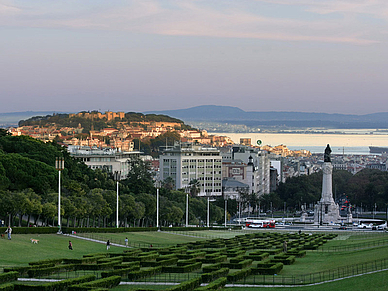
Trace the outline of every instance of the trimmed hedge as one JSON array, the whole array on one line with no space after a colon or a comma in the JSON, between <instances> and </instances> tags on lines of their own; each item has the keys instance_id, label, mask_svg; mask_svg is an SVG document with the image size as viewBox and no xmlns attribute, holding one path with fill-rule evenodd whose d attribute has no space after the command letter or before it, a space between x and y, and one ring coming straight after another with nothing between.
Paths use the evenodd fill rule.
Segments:
<instances>
[{"instance_id":1,"label":"trimmed hedge","mask_svg":"<svg viewBox=\"0 0 388 291\"><path fill-rule=\"evenodd\" d=\"M190 291L195 289L200 286L201 282L201 277L197 277L199 278L195 278L188 281L185 281L178 285L170 288L164 290L171 291Z\"/></svg>"},{"instance_id":2,"label":"trimmed hedge","mask_svg":"<svg viewBox=\"0 0 388 291\"><path fill-rule=\"evenodd\" d=\"M295 261L295 256L291 255L283 254L285 255L276 255L272 260L271 258L271 262L276 262L274 263L280 262L284 264L285 265L290 265L294 263Z\"/></svg>"},{"instance_id":3,"label":"trimmed hedge","mask_svg":"<svg viewBox=\"0 0 388 291\"><path fill-rule=\"evenodd\" d=\"M221 266L225 268L234 269L244 269L250 265L252 264L253 260L251 259L247 259L242 261L241 261L237 263L231 263L233 262L227 263L222 263Z\"/></svg>"},{"instance_id":4,"label":"trimmed hedge","mask_svg":"<svg viewBox=\"0 0 388 291\"><path fill-rule=\"evenodd\" d=\"M226 261L227 260L227 256L225 255L220 255L218 256L212 256L198 259L198 261L200 261L205 264L212 264Z\"/></svg>"},{"instance_id":5,"label":"trimmed hedge","mask_svg":"<svg viewBox=\"0 0 388 291\"><path fill-rule=\"evenodd\" d=\"M104 278L112 276L115 276L128 277L129 272L138 271L140 270L140 266L135 266L137 265L126 268L117 269L110 271L105 271L101 272L101 277Z\"/></svg>"},{"instance_id":6,"label":"trimmed hedge","mask_svg":"<svg viewBox=\"0 0 388 291\"><path fill-rule=\"evenodd\" d=\"M68 289L68 291L77 291L95 289L100 287L105 288L112 288L119 285L121 278L120 276L113 276L109 277L93 281L71 286Z\"/></svg>"},{"instance_id":7,"label":"trimmed hedge","mask_svg":"<svg viewBox=\"0 0 388 291\"><path fill-rule=\"evenodd\" d=\"M283 263L271 263L265 262L267 263L260 263L255 267L251 268L252 270L252 274L271 275L278 274L283 268Z\"/></svg>"},{"instance_id":8,"label":"trimmed hedge","mask_svg":"<svg viewBox=\"0 0 388 291\"><path fill-rule=\"evenodd\" d=\"M163 272L168 273L187 273L201 268L202 264L201 262L198 262L193 264L182 266L166 266L162 268Z\"/></svg>"},{"instance_id":9,"label":"trimmed hedge","mask_svg":"<svg viewBox=\"0 0 388 291\"><path fill-rule=\"evenodd\" d=\"M30 262L29 265L34 266L40 265L53 264L51 263L56 264L61 264L64 260L64 258L60 258L58 259L48 259L34 262Z\"/></svg>"},{"instance_id":10,"label":"trimmed hedge","mask_svg":"<svg viewBox=\"0 0 388 291\"><path fill-rule=\"evenodd\" d=\"M128 279L131 280L135 280L158 274L162 272L162 268L160 265L159 267L149 268L137 271L133 271L129 273L128 274Z\"/></svg>"},{"instance_id":11,"label":"trimmed hedge","mask_svg":"<svg viewBox=\"0 0 388 291\"><path fill-rule=\"evenodd\" d=\"M269 257L269 253L267 252L261 252L260 254L256 253L250 253L249 255L245 255L244 258L247 259L252 259L254 261L261 261Z\"/></svg>"},{"instance_id":12,"label":"trimmed hedge","mask_svg":"<svg viewBox=\"0 0 388 291\"><path fill-rule=\"evenodd\" d=\"M0 290L3 291L13 291L14 289L14 285L10 283L5 284L1 285L0 286Z\"/></svg>"},{"instance_id":13,"label":"trimmed hedge","mask_svg":"<svg viewBox=\"0 0 388 291\"><path fill-rule=\"evenodd\" d=\"M203 283L206 283L211 282L218 278L227 276L229 273L229 268L221 268L221 269L208 273L202 274L201 277Z\"/></svg>"},{"instance_id":14,"label":"trimmed hedge","mask_svg":"<svg viewBox=\"0 0 388 291\"><path fill-rule=\"evenodd\" d=\"M227 282L232 283L233 283L239 280L243 279L251 274L251 269L253 268L245 268L247 269L243 269L234 273L230 274L227 275Z\"/></svg>"},{"instance_id":15,"label":"trimmed hedge","mask_svg":"<svg viewBox=\"0 0 388 291\"><path fill-rule=\"evenodd\" d=\"M206 286L200 287L194 290L196 291L213 290L219 290L219 289L224 287L225 286L227 282L227 278L226 277L222 277L210 283Z\"/></svg>"},{"instance_id":16,"label":"trimmed hedge","mask_svg":"<svg viewBox=\"0 0 388 291\"><path fill-rule=\"evenodd\" d=\"M77 284L88 282L95 280L95 275L87 275L81 277L54 282L47 283L39 285L25 284L15 284L15 290L28 291L63 291L67 290L68 287L72 285Z\"/></svg>"},{"instance_id":17,"label":"trimmed hedge","mask_svg":"<svg viewBox=\"0 0 388 291\"><path fill-rule=\"evenodd\" d=\"M9 272L0 274L0 284L9 282L17 280L19 273L16 271L11 271L13 272Z\"/></svg>"},{"instance_id":18,"label":"trimmed hedge","mask_svg":"<svg viewBox=\"0 0 388 291\"><path fill-rule=\"evenodd\" d=\"M216 271L220 269L221 269L221 263L217 263L215 264L209 265L202 268L203 272L206 273L212 273L210 272Z\"/></svg>"},{"instance_id":19,"label":"trimmed hedge","mask_svg":"<svg viewBox=\"0 0 388 291\"><path fill-rule=\"evenodd\" d=\"M19 273L19 275L21 275L22 276L27 274L27 271L33 268L32 266L23 266L21 267L16 267L4 268L4 273L8 272L12 272L15 271Z\"/></svg>"},{"instance_id":20,"label":"trimmed hedge","mask_svg":"<svg viewBox=\"0 0 388 291\"><path fill-rule=\"evenodd\" d=\"M159 261L149 261L141 262L141 267L151 267L164 266L168 266L176 264L178 260L177 258L171 258L171 259Z\"/></svg>"},{"instance_id":21,"label":"trimmed hedge","mask_svg":"<svg viewBox=\"0 0 388 291\"><path fill-rule=\"evenodd\" d=\"M70 270L70 271L75 269L75 265L73 264L69 264L67 265L58 265L53 267L41 268L32 268L27 271L28 276L29 278L33 278L53 274L60 271L61 270Z\"/></svg>"},{"instance_id":22,"label":"trimmed hedge","mask_svg":"<svg viewBox=\"0 0 388 291\"><path fill-rule=\"evenodd\" d=\"M12 227L12 234L54 234L58 232L58 228L54 227ZM0 233L4 233L7 228L5 227L0 227Z\"/></svg>"}]
</instances>

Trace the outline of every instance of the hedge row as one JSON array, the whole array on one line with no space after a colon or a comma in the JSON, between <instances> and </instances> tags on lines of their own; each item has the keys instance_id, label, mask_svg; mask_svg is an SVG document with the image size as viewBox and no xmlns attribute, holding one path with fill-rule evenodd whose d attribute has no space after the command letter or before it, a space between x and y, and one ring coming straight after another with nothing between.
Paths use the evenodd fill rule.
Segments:
<instances>
[{"instance_id":1,"label":"hedge row","mask_svg":"<svg viewBox=\"0 0 388 291\"><path fill-rule=\"evenodd\" d=\"M283 255L276 255L272 260L271 258L271 262L275 262L276 263L280 262L284 264L285 265L290 265L294 263L295 261L295 256L289 255L291 256L289 256L285 254Z\"/></svg>"},{"instance_id":2,"label":"hedge row","mask_svg":"<svg viewBox=\"0 0 388 291\"><path fill-rule=\"evenodd\" d=\"M128 279L131 280L135 280L143 278L157 274L162 272L162 267L160 266L158 267L150 268L137 271L135 271L128 273Z\"/></svg>"},{"instance_id":3,"label":"hedge row","mask_svg":"<svg viewBox=\"0 0 388 291\"><path fill-rule=\"evenodd\" d=\"M212 264L220 262L223 262L227 260L227 256L225 255L220 255L222 256L208 257L207 259L207 257L199 259L198 260L205 264Z\"/></svg>"},{"instance_id":4,"label":"hedge row","mask_svg":"<svg viewBox=\"0 0 388 291\"><path fill-rule=\"evenodd\" d=\"M58 228L54 227L12 227L12 234L54 234L58 232ZM4 227L0 227L0 233L5 233L6 229L8 228Z\"/></svg>"},{"instance_id":5,"label":"hedge row","mask_svg":"<svg viewBox=\"0 0 388 291\"><path fill-rule=\"evenodd\" d=\"M253 261L251 259L247 259L237 263L222 263L221 266L225 268L234 269L244 269L250 265L251 265Z\"/></svg>"},{"instance_id":6,"label":"hedge row","mask_svg":"<svg viewBox=\"0 0 388 291\"><path fill-rule=\"evenodd\" d=\"M12 271L14 272L9 272L0 274L0 284L9 282L17 280L19 273L16 271Z\"/></svg>"},{"instance_id":7,"label":"hedge row","mask_svg":"<svg viewBox=\"0 0 388 291\"><path fill-rule=\"evenodd\" d=\"M252 274L271 275L278 274L283 268L283 263L269 263L265 262L267 263L260 263L255 267L251 268L252 270Z\"/></svg>"},{"instance_id":8,"label":"hedge row","mask_svg":"<svg viewBox=\"0 0 388 291\"><path fill-rule=\"evenodd\" d=\"M26 291L63 291L67 290L69 286L76 284L78 284L88 282L95 280L95 275L87 275L81 277L54 282L47 283L39 285L27 284L15 284L15 290Z\"/></svg>"},{"instance_id":9,"label":"hedge row","mask_svg":"<svg viewBox=\"0 0 388 291\"><path fill-rule=\"evenodd\" d=\"M251 273L251 269L253 268L245 268L247 269L243 269L234 273L230 274L227 275L227 282L232 283L233 283L246 277L250 275Z\"/></svg>"},{"instance_id":10,"label":"hedge row","mask_svg":"<svg viewBox=\"0 0 388 291\"><path fill-rule=\"evenodd\" d=\"M53 264L61 264L63 262L64 258L60 258L58 259L47 259L34 262L30 262L29 265L34 266L40 265Z\"/></svg>"},{"instance_id":11,"label":"hedge row","mask_svg":"<svg viewBox=\"0 0 388 291\"><path fill-rule=\"evenodd\" d=\"M186 273L191 272L200 268L201 268L202 264L201 262L198 262L193 264L182 266L166 266L162 268L163 272L168 273Z\"/></svg>"},{"instance_id":12,"label":"hedge row","mask_svg":"<svg viewBox=\"0 0 388 291\"><path fill-rule=\"evenodd\" d=\"M89 290L93 288L93 289L101 287L104 288L112 288L119 285L121 278L120 276L113 276L105 278L89 282L82 283L77 285L70 286L67 291L76 291Z\"/></svg>"},{"instance_id":13,"label":"hedge row","mask_svg":"<svg viewBox=\"0 0 388 291\"><path fill-rule=\"evenodd\" d=\"M220 269L221 269L221 263L217 263L215 264L209 265L202 268L202 271L205 273L210 273L214 271L216 271Z\"/></svg>"},{"instance_id":14,"label":"hedge row","mask_svg":"<svg viewBox=\"0 0 388 291\"><path fill-rule=\"evenodd\" d=\"M201 282L201 277L197 277L199 278L195 278L188 281L185 281L178 285L170 288L164 290L171 291L190 291L195 289L200 286Z\"/></svg>"},{"instance_id":15,"label":"hedge row","mask_svg":"<svg viewBox=\"0 0 388 291\"><path fill-rule=\"evenodd\" d=\"M245 255L244 258L247 259L252 259L254 261L261 261L269 257L269 253L267 252L263 252L260 254L252 254L252 253L248 255Z\"/></svg>"},{"instance_id":16,"label":"hedge row","mask_svg":"<svg viewBox=\"0 0 388 291\"><path fill-rule=\"evenodd\" d=\"M196 291L213 290L218 290L222 288L226 285L227 281L227 278L226 277L222 277L210 283L206 286L200 287L194 290Z\"/></svg>"},{"instance_id":17,"label":"hedge row","mask_svg":"<svg viewBox=\"0 0 388 291\"><path fill-rule=\"evenodd\" d=\"M137 271L141 270L139 266L130 266L132 267L117 269L110 271L105 271L101 272L101 277L104 278L112 276L115 276L128 277L129 272Z\"/></svg>"},{"instance_id":18,"label":"hedge row","mask_svg":"<svg viewBox=\"0 0 388 291\"><path fill-rule=\"evenodd\" d=\"M0 286L0 290L3 291L13 291L14 289L14 285L10 283L5 284L1 285Z\"/></svg>"},{"instance_id":19,"label":"hedge row","mask_svg":"<svg viewBox=\"0 0 388 291\"><path fill-rule=\"evenodd\" d=\"M136 261L134 262L124 262L121 264L113 266L114 269L116 269L129 268L135 266L140 267L140 263Z\"/></svg>"},{"instance_id":20,"label":"hedge row","mask_svg":"<svg viewBox=\"0 0 388 291\"><path fill-rule=\"evenodd\" d=\"M209 273L205 273L201 275L202 282L205 283L211 282L218 278L227 276L229 273L229 269L227 268L222 268L220 269Z\"/></svg>"},{"instance_id":21,"label":"hedge row","mask_svg":"<svg viewBox=\"0 0 388 291\"><path fill-rule=\"evenodd\" d=\"M73 264L69 264L67 265L58 265L53 267L41 268L32 268L27 271L28 277L33 278L53 274L60 271L61 270L73 270L75 269L75 265Z\"/></svg>"},{"instance_id":22,"label":"hedge row","mask_svg":"<svg viewBox=\"0 0 388 291\"><path fill-rule=\"evenodd\" d=\"M141 265L141 267L151 267L164 266L168 266L176 264L178 260L177 258L173 258L169 259L160 261L145 261L140 263Z\"/></svg>"}]
</instances>

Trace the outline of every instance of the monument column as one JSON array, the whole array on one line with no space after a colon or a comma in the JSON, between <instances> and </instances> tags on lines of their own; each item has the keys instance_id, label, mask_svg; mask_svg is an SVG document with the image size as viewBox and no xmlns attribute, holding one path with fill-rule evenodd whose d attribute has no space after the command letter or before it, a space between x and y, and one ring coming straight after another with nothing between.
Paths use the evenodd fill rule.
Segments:
<instances>
[{"instance_id":1,"label":"monument column","mask_svg":"<svg viewBox=\"0 0 388 291\"><path fill-rule=\"evenodd\" d=\"M320 225L325 224L329 224L338 223L340 219L339 212L339 206L335 202L333 198L332 187L332 176L333 168L330 155L331 151L329 144L328 144L325 150L324 157L324 163L322 167L323 177L322 188L322 192L320 201L315 205L314 223Z\"/></svg>"}]
</instances>

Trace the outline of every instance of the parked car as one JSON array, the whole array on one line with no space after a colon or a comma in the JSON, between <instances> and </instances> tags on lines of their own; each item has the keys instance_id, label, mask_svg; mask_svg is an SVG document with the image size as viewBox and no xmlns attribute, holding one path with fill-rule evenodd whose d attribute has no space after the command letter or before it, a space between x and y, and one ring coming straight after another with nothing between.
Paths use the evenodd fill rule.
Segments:
<instances>
[{"instance_id":1,"label":"parked car","mask_svg":"<svg viewBox=\"0 0 388 291\"><path fill-rule=\"evenodd\" d=\"M371 223L369 224L360 224L356 227L363 229L372 229L373 228L373 224Z\"/></svg>"}]
</instances>

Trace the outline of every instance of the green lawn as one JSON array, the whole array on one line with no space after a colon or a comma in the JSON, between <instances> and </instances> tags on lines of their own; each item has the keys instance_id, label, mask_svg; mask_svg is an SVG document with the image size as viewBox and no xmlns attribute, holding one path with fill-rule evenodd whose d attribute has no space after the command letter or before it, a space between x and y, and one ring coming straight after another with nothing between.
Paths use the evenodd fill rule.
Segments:
<instances>
[{"instance_id":1,"label":"green lawn","mask_svg":"<svg viewBox=\"0 0 388 291\"><path fill-rule=\"evenodd\" d=\"M30 262L46 259L61 258L80 258L85 254L107 252L105 244L97 243L75 238L69 238L73 243L73 251L67 249L69 237L61 235L51 234L53 235L13 235L11 241L4 239L0 239L0 247L2 255L0 257L0 269L5 267L22 265L26 265ZM308 251L307 256L303 258L298 258L293 265L285 266L279 276L287 276L307 274L317 272L383 259L388 259L388 246L382 246L377 248L367 248L359 250L332 252ZM253 231L244 232L208 230L210 231L198 231L173 233L159 232L146 232L106 234L102 233L96 234L101 240L123 241L127 236L130 242L144 245L167 246L210 238L229 238ZM387 290L387 271L377 273L315 286L293 287L292 290L368 290ZM367 242L388 240L388 234L340 232L337 238L330 240L324 245L324 249L334 247L350 245L351 246ZM125 285L111 290L129 290L139 286L131 286ZM125 248L112 246L108 252L122 252ZM148 286L149 289L160 290L168 288L168 286ZM287 288L276 287L278 288L267 288L267 290L287 290ZM39 244L32 244L30 238L39 239ZM247 290L247 288L228 288L225 290ZM199 276L197 274L181 275L184 276ZM249 288L249 290L256 290L264 288Z\"/></svg>"}]
</instances>

